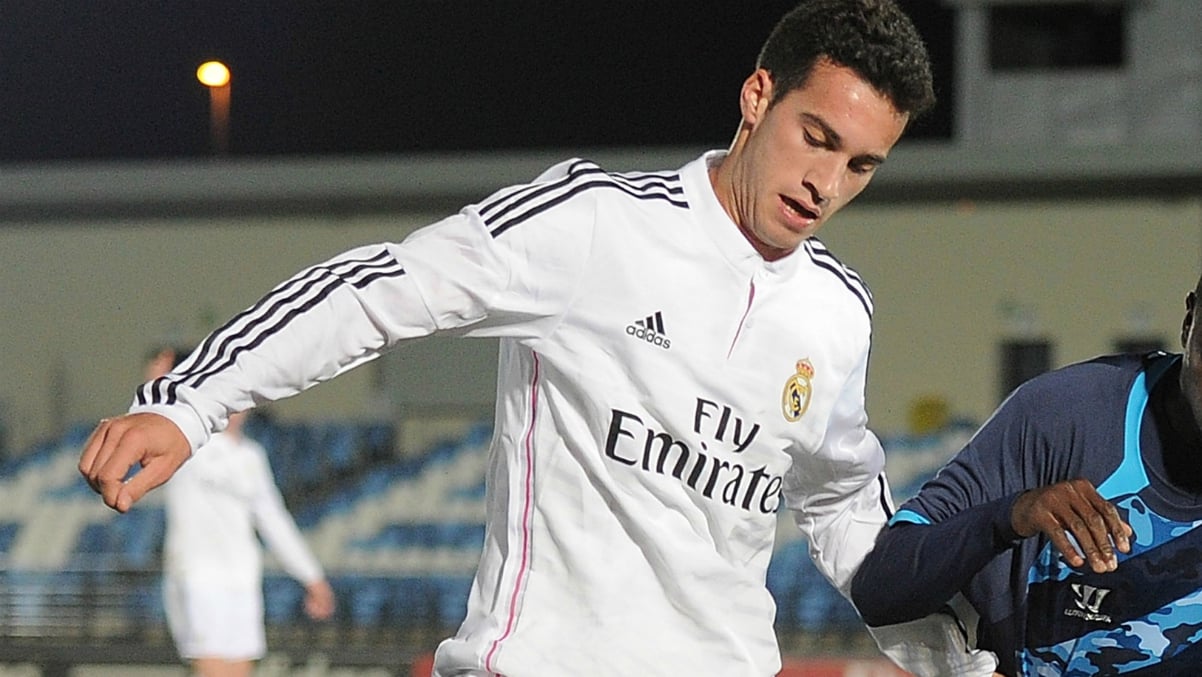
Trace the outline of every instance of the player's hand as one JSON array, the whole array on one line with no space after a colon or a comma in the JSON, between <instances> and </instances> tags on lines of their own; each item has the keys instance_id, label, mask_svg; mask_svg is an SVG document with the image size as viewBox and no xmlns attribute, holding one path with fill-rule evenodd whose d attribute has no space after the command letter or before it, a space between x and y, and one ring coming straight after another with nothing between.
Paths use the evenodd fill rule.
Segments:
<instances>
[{"instance_id":1,"label":"player's hand","mask_svg":"<svg viewBox=\"0 0 1202 677\"><path fill-rule=\"evenodd\" d=\"M1117 558L1114 549L1126 553L1130 551L1129 540L1133 532L1130 526L1122 521L1115 506L1100 496L1091 482L1083 479L1075 479L1024 492L1015 502L1011 514L1011 525L1019 536L1028 537L1040 532L1045 533L1071 566L1080 567L1088 561L1090 568L1098 574L1117 569ZM1068 537L1070 533L1075 541L1075 547Z\"/></svg>"},{"instance_id":2,"label":"player's hand","mask_svg":"<svg viewBox=\"0 0 1202 677\"><path fill-rule=\"evenodd\" d=\"M175 424L163 416L152 413L135 413L101 421L86 442L79 464L79 470L94 490L102 496L105 504L124 514L150 490L166 482L190 456L191 448L186 438ZM125 477L134 465L141 465L141 469L126 482Z\"/></svg>"},{"instance_id":3,"label":"player's hand","mask_svg":"<svg viewBox=\"0 0 1202 677\"><path fill-rule=\"evenodd\" d=\"M326 580L319 580L306 585L306 594L304 602L305 613L313 620L324 620L330 617L335 609L335 600L333 590Z\"/></svg>"}]
</instances>

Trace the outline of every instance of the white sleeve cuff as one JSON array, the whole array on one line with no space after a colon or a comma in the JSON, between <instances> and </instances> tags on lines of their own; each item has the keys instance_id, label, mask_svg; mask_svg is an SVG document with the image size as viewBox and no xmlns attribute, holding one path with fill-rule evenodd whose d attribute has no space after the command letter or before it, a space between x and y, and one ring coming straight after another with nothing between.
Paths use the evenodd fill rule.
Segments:
<instances>
[{"instance_id":1,"label":"white sleeve cuff","mask_svg":"<svg viewBox=\"0 0 1202 677\"><path fill-rule=\"evenodd\" d=\"M210 439L211 434L201 417L187 407L164 405L139 405L135 404L129 408L129 413L147 412L164 416L177 426L186 438L193 453Z\"/></svg>"},{"instance_id":2,"label":"white sleeve cuff","mask_svg":"<svg viewBox=\"0 0 1202 677\"><path fill-rule=\"evenodd\" d=\"M868 628L871 634L882 652L898 665L918 677L989 677L995 673L998 662L996 656L990 651L969 648L964 632L952 616L939 613L906 623Z\"/></svg>"}]
</instances>

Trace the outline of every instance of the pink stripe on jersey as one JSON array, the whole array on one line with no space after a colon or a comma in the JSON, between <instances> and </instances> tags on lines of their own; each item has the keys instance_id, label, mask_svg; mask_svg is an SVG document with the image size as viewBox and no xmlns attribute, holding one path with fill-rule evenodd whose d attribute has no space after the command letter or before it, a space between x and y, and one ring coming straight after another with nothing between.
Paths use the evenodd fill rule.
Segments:
<instances>
[{"instance_id":1,"label":"pink stripe on jersey","mask_svg":"<svg viewBox=\"0 0 1202 677\"><path fill-rule=\"evenodd\" d=\"M751 282L747 306L743 315L738 324L735 335L733 339L727 355L728 359L732 355L742 330L753 304L755 293L755 286L754 281Z\"/></svg>"},{"instance_id":2,"label":"pink stripe on jersey","mask_svg":"<svg viewBox=\"0 0 1202 677\"><path fill-rule=\"evenodd\" d=\"M485 669L496 675L492 663L494 657L500 645L511 633L516 622L518 599L529 564L533 483L533 437L538 403L539 361L537 353L533 353L533 368L531 380L530 410L530 421L524 439L525 476L523 482L523 502L521 530L522 541L521 560L511 597L508 618L504 632L493 643L485 659Z\"/></svg>"}]
</instances>

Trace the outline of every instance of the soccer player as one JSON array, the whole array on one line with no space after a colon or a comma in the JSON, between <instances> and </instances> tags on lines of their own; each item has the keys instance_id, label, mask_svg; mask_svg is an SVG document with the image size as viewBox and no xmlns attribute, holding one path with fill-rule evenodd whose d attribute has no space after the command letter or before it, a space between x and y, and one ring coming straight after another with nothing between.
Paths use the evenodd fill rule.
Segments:
<instances>
[{"instance_id":1,"label":"soccer player","mask_svg":"<svg viewBox=\"0 0 1202 677\"><path fill-rule=\"evenodd\" d=\"M201 450L164 485L166 513L163 592L167 623L178 652L200 677L249 677L266 650L263 606L261 536L286 571L305 587L305 614L317 620L328 618L334 611L335 597L320 565L304 541L274 483L264 448L241 433L245 413L231 414L226 431L213 435ZM184 357L184 352L173 347L156 351L146 368L147 381L162 377Z\"/></svg>"},{"instance_id":2,"label":"soccer player","mask_svg":"<svg viewBox=\"0 0 1202 677\"><path fill-rule=\"evenodd\" d=\"M962 593L979 614L978 645L996 652L1003 675L1197 675L1202 664L1202 450L1202 328L1198 319L1201 281L1186 297L1181 338L1183 354L1126 354L1101 357L1038 376L1015 390L963 449L897 513L853 580L852 597L868 624L890 624L917 617Z\"/></svg>"},{"instance_id":3,"label":"soccer player","mask_svg":"<svg viewBox=\"0 0 1202 677\"><path fill-rule=\"evenodd\" d=\"M766 574L779 507L791 509L819 568L842 592L891 510L881 445L866 426L864 392L873 301L863 281L813 236L866 187L911 120L934 103L928 55L912 23L891 0L806 0L777 23L739 92L740 123L728 150L709 152L675 171L615 173L575 158L552 167L529 184L510 186L399 242L357 248L298 274L211 334L179 369L140 388L130 414L101 422L81 454L80 469L108 505L122 512L178 468L235 411L298 392L365 362L404 339L435 334L501 338L495 428L488 467L486 543L459 633L438 646L436 675L774 675L781 665ZM881 648L919 675L990 675L994 657L965 650L952 619L935 616L875 632ZM136 463L144 467L126 483L121 480Z\"/></svg>"}]
</instances>

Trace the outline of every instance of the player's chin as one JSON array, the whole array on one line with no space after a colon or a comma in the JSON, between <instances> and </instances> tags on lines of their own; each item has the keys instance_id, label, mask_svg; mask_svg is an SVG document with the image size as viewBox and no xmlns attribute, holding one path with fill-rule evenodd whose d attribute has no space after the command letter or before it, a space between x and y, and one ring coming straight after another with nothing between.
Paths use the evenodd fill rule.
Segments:
<instances>
[{"instance_id":1,"label":"player's chin","mask_svg":"<svg viewBox=\"0 0 1202 677\"><path fill-rule=\"evenodd\" d=\"M803 241L816 235L825 222L825 219L818 219L811 222L799 231L799 241Z\"/></svg>"},{"instance_id":2,"label":"player's chin","mask_svg":"<svg viewBox=\"0 0 1202 677\"><path fill-rule=\"evenodd\" d=\"M782 251L790 252L800 247L804 241L813 236L817 229L815 228L806 228L797 230L789 229L781 233L774 239L773 246Z\"/></svg>"}]
</instances>

